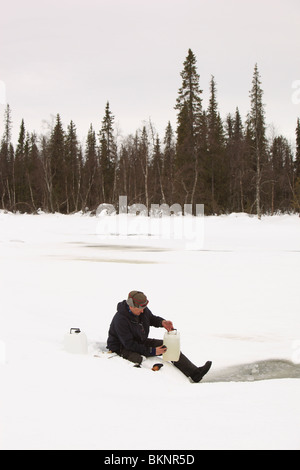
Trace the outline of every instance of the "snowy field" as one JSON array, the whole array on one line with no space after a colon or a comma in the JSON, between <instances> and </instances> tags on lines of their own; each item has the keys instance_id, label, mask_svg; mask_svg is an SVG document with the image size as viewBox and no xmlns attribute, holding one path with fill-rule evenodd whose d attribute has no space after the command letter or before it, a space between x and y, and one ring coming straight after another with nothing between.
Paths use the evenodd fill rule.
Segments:
<instances>
[{"instance_id":1,"label":"snowy field","mask_svg":"<svg viewBox=\"0 0 300 470\"><path fill-rule=\"evenodd\" d=\"M0 343L0 449L170 449L300 449L300 315L299 292L300 266L300 218L296 216L263 217L261 221L243 214L217 217L193 218L193 223L200 224L197 242L172 236L179 227L166 234L172 218L163 219L164 226L149 228L147 219L129 216L120 223L117 216L98 218L85 215L16 215L0 212L0 283L1 291ZM148 358L140 370L118 357L110 357L104 352L109 324L119 302L133 289L145 291L150 301L149 307L153 313L171 320L180 333L182 351L198 366L212 359L212 369L200 384L193 384L169 362L158 372L153 372L150 367L161 358ZM63 338L71 327L78 327L88 336L88 355L70 354L64 350ZM164 329L151 329L150 337L163 338ZM116 236L116 223L123 231L123 236Z\"/></svg>"}]
</instances>

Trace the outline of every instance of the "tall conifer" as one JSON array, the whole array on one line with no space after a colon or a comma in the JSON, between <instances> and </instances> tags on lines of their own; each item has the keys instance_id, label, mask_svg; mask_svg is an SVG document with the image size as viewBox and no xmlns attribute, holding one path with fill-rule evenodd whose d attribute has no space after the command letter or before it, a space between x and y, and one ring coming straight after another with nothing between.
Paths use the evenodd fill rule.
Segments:
<instances>
[{"instance_id":1,"label":"tall conifer","mask_svg":"<svg viewBox=\"0 0 300 470\"><path fill-rule=\"evenodd\" d=\"M67 203L67 213L78 210L79 200L79 193L81 181L81 165L79 148L77 136L76 127L73 121L71 119L68 129L65 140L65 164L66 168L65 177L66 199Z\"/></svg>"},{"instance_id":2,"label":"tall conifer","mask_svg":"<svg viewBox=\"0 0 300 470\"><path fill-rule=\"evenodd\" d=\"M82 200L82 210L91 209L95 209L101 201L100 194L100 180L98 159L97 152L97 147L96 136L95 131L92 124L90 124L86 141L82 174L81 196Z\"/></svg>"},{"instance_id":3,"label":"tall conifer","mask_svg":"<svg viewBox=\"0 0 300 470\"><path fill-rule=\"evenodd\" d=\"M165 202L171 205L175 202L174 197L174 185L175 163L175 157L176 151L174 133L170 121L169 121L165 131L164 141L163 161L162 180L164 188L164 192L166 200Z\"/></svg>"},{"instance_id":4,"label":"tall conifer","mask_svg":"<svg viewBox=\"0 0 300 470\"><path fill-rule=\"evenodd\" d=\"M254 158L255 174L256 174L255 181L255 196L256 210L258 218L261 219L261 189L263 173L263 168L266 162L266 136L265 134L266 130L264 105L262 99L263 95L263 91L261 87L261 80L257 64L255 64L252 83L252 88L250 92L251 106L248 123L251 137L251 154Z\"/></svg>"},{"instance_id":5,"label":"tall conifer","mask_svg":"<svg viewBox=\"0 0 300 470\"><path fill-rule=\"evenodd\" d=\"M210 183L211 195L211 208L213 213L227 209L227 199L228 197L227 190L229 183L227 180L228 176L228 170L225 158L224 134L223 125L218 109L218 105L216 97L216 85L214 77L212 75L210 85L210 94L209 105L207 111L208 135L208 171Z\"/></svg>"},{"instance_id":6,"label":"tall conifer","mask_svg":"<svg viewBox=\"0 0 300 470\"><path fill-rule=\"evenodd\" d=\"M102 121L102 127L99 134L100 146L100 168L101 176L102 202L109 203L114 201L116 185L115 176L117 160L116 149L116 145L113 133L114 129L113 130L114 117L110 109L109 102L107 102L104 117Z\"/></svg>"},{"instance_id":7,"label":"tall conifer","mask_svg":"<svg viewBox=\"0 0 300 470\"><path fill-rule=\"evenodd\" d=\"M198 177L198 156L197 147L201 121L202 107L201 90L199 84L199 75L197 72L196 57L190 48L183 65L184 67L181 73L182 81L182 85L179 90L175 108L178 112L177 117L177 128L176 165L176 178L179 183L178 191L183 195L185 203L193 203Z\"/></svg>"},{"instance_id":8,"label":"tall conifer","mask_svg":"<svg viewBox=\"0 0 300 470\"><path fill-rule=\"evenodd\" d=\"M60 212L67 212L66 178L65 178L67 169L65 163L65 134L62 125L60 116L58 113L56 117L56 122L50 138L49 147L50 166L51 184L51 204L52 210Z\"/></svg>"},{"instance_id":9,"label":"tall conifer","mask_svg":"<svg viewBox=\"0 0 300 470\"><path fill-rule=\"evenodd\" d=\"M26 139L26 133L25 128L24 119L22 119L19 133L18 142L16 149L14 163L13 179L14 191L14 205L24 204L27 199L26 188L27 184L26 177L25 149Z\"/></svg>"}]
</instances>

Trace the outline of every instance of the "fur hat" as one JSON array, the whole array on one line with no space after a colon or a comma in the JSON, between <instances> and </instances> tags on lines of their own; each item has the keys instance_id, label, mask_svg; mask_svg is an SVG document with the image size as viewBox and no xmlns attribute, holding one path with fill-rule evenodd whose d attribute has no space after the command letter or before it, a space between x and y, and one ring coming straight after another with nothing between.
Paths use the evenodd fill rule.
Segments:
<instances>
[{"instance_id":1,"label":"fur hat","mask_svg":"<svg viewBox=\"0 0 300 470\"><path fill-rule=\"evenodd\" d=\"M145 308L149 302L146 296L143 292L134 290L128 294L127 304L131 307L140 308Z\"/></svg>"}]
</instances>

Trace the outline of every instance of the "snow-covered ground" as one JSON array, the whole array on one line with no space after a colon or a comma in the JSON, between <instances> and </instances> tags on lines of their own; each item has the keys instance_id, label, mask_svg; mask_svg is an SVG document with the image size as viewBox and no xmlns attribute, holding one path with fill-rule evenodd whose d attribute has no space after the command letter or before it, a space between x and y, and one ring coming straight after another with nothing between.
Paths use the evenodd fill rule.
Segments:
<instances>
[{"instance_id":1,"label":"snow-covered ground","mask_svg":"<svg viewBox=\"0 0 300 470\"><path fill-rule=\"evenodd\" d=\"M300 323L299 290L300 268L300 217L294 216L263 217L261 221L243 214L217 217L193 218L193 223L200 224L197 242L173 236L175 229L166 234L172 218L163 219L165 225L141 229L149 220L128 216L124 232L125 216L98 218L85 215L17 215L0 212L0 282L1 304L0 329L0 449L198 449L300 449ZM152 372L151 365L161 359L148 358L141 370L119 357L110 357L104 352L109 324L118 304L133 289L143 290L150 300L149 307L153 313L171 320L180 333L182 350L198 366L211 359L213 368L199 384L193 384L168 362L159 372ZM75 355L64 351L63 338L71 327L78 327L88 336L88 355ZM152 329L150 337L163 338L164 329ZM116 236L116 222L123 235Z\"/></svg>"}]
</instances>

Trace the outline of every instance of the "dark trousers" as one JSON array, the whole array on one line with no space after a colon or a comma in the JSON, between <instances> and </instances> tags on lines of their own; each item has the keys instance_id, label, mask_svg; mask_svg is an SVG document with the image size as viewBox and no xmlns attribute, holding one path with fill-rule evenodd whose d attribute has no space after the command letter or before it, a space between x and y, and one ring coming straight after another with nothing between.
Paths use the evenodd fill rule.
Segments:
<instances>
[{"instance_id":1,"label":"dark trousers","mask_svg":"<svg viewBox=\"0 0 300 470\"><path fill-rule=\"evenodd\" d=\"M192 363L183 353L180 353L179 360L173 363L182 373L188 377L190 377L193 372L197 369L197 366ZM120 356L136 364L141 364L143 359L141 354L139 353L122 348L120 352ZM147 339L144 343L144 345L155 348L163 344L163 340L151 339Z\"/></svg>"}]
</instances>

